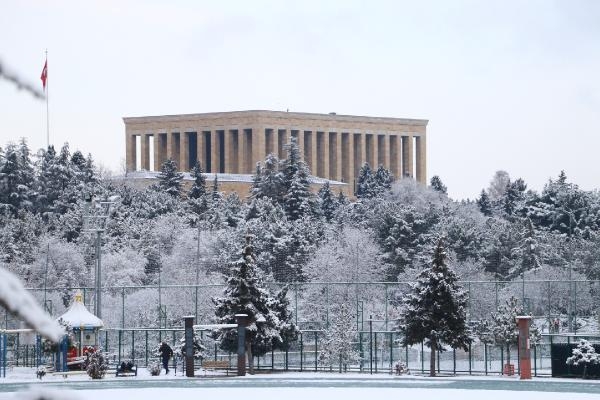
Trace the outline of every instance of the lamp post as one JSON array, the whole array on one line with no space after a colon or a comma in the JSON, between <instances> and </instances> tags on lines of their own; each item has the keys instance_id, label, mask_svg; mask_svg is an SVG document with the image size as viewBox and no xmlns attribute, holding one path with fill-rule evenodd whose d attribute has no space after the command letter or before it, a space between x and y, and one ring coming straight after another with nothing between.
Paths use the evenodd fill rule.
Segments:
<instances>
[{"instance_id":1,"label":"lamp post","mask_svg":"<svg viewBox=\"0 0 600 400\"><path fill-rule=\"evenodd\" d=\"M95 270L95 314L98 318L102 318L102 312L101 303L102 295L101 291L102 287L101 254L101 243L102 233L105 231L111 205L112 205L120 199L120 196L116 196L106 197L100 200L93 198L90 194L86 194L85 199L84 214L83 218L84 226L84 232L95 233L95 257L96 261Z\"/></svg>"}]
</instances>

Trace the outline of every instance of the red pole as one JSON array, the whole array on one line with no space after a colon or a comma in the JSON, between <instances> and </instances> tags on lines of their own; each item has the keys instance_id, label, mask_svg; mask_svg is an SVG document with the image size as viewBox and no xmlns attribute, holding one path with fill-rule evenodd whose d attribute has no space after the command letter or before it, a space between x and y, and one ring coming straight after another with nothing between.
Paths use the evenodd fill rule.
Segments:
<instances>
[{"instance_id":1,"label":"red pole","mask_svg":"<svg viewBox=\"0 0 600 400\"><path fill-rule=\"evenodd\" d=\"M520 379L532 379L531 366L531 361L529 331L529 327L531 320L531 316L516 316L519 332L519 336L518 343L519 349L520 371Z\"/></svg>"}]
</instances>

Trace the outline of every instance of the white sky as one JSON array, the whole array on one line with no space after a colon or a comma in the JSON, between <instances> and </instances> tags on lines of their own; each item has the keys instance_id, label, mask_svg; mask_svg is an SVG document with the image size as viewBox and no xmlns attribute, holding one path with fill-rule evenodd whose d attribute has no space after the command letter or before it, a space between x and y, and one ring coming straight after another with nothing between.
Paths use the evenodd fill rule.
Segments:
<instances>
[{"instance_id":1,"label":"white sky","mask_svg":"<svg viewBox=\"0 0 600 400\"><path fill-rule=\"evenodd\" d=\"M561 169L585 190L599 187L597 156L600 146L600 0L445 1L167 1L20 1L0 4L0 59L29 82L39 85L46 47L49 52L49 74L51 142L59 147L67 140L72 148L92 153L98 163L118 172L124 156L124 116L134 116L259 109L417 118L428 118L428 178L439 174L454 198L475 197L499 168L508 171L512 178L523 177L530 187L540 191L549 177L556 177ZM24 136L35 150L45 145L45 104L5 81L0 81L0 146Z\"/></svg>"}]
</instances>

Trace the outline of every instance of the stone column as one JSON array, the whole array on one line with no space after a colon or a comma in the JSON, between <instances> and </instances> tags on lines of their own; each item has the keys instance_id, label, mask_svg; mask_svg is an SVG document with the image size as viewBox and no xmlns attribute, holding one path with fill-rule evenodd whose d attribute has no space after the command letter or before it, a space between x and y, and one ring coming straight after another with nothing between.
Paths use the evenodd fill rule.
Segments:
<instances>
[{"instance_id":1,"label":"stone column","mask_svg":"<svg viewBox=\"0 0 600 400\"><path fill-rule=\"evenodd\" d=\"M256 127L252 129L252 142L251 157L247 165L248 165L247 170L248 169L247 173L254 173L255 166L257 162L264 162L265 156L265 131L266 131L265 127Z\"/></svg>"},{"instance_id":2,"label":"stone column","mask_svg":"<svg viewBox=\"0 0 600 400\"><path fill-rule=\"evenodd\" d=\"M141 168L148 171L150 170L149 149L149 135L145 134L141 134Z\"/></svg>"},{"instance_id":3,"label":"stone column","mask_svg":"<svg viewBox=\"0 0 600 400\"><path fill-rule=\"evenodd\" d=\"M336 177L335 177L337 181L343 181L343 151L342 153L343 147L343 137L342 130L338 128L336 135Z\"/></svg>"},{"instance_id":4,"label":"stone column","mask_svg":"<svg viewBox=\"0 0 600 400\"><path fill-rule=\"evenodd\" d=\"M329 132L327 128L323 130L322 148L319 152L319 157L322 157L322 161L323 169L322 177L327 179L331 179L330 172L330 159L329 155L330 153Z\"/></svg>"},{"instance_id":5,"label":"stone column","mask_svg":"<svg viewBox=\"0 0 600 400\"><path fill-rule=\"evenodd\" d=\"M402 136L402 177L414 177L413 170L413 149L412 136Z\"/></svg>"},{"instance_id":6,"label":"stone column","mask_svg":"<svg viewBox=\"0 0 600 400\"><path fill-rule=\"evenodd\" d=\"M212 130L211 133L211 173L215 174L220 172L220 161L219 142L218 137L219 135L217 130Z\"/></svg>"},{"instance_id":7,"label":"stone column","mask_svg":"<svg viewBox=\"0 0 600 400\"><path fill-rule=\"evenodd\" d=\"M302 161L303 159L306 163L305 151L304 140L304 131L305 130L302 129L298 130L297 139L297 141L302 158Z\"/></svg>"},{"instance_id":8,"label":"stone column","mask_svg":"<svg viewBox=\"0 0 600 400\"><path fill-rule=\"evenodd\" d=\"M347 165L348 171L347 173L348 177L348 184L352 191L354 184L354 180L356 179L355 168L355 155L356 153L355 148L354 137L354 133L350 131L348 134L348 167Z\"/></svg>"},{"instance_id":9,"label":"stone column","mask_svg":"<svg viewBox=\"0 0 600 400\"><path fill-rule=\"evenodd\" d=\"M136 137L133 133L126 132L126 172L131 172L136 170L137 161L136 152Z\"/></svg>"},{"instance_id":10,"label":"stone column","mask_svg":"<svg viewBox=\"0 0 600 400\"><path fill-rule=\"evenodd\" d=\"M311 158L310 162L311 166L311 172L313 176L319 176L317 175L318 167L318 159L317 136L317 132L316 130L312 130L310 136Z\"/></svg>"},{"instance_id":11,"label":"stone column","mask_svg":"<svg viewBox=\"0 0 600 400\"><path fill-rule=\"evenodd\" d=\"M173 139L174 134L172 130L168 129L166 135L167 144L167 148L166 159L170 159L173 160L173 149L174 137Z\"/></svg>"},{"instance_id":12,"label":"stone column","mask_svg":"<svg viewBox=\"0 0 600 400\"><path fill-rule=\"evenodd\" d=\"M245 151L246 147L245 140L245 129L239 128L237 131L237 144L238 142L237 151L237 156L236 154L237 162L237 169L236 173L240 174L244 173L245 159Z\"/></svg>"},{"instance_id":13,"label":"stone column","mask_svg":"<svg viewBox=\"0 0 600 400\"><path fill-rule=\"evenodd\" d=\"M357 175L358 177L358 173L364 164L367 160L367 154L366 137L367 137L366 133L361 133L360 135L359 133L360 141L360 145L358 150L359 158L359 162L357 170Z\"/></svg>"},{"instance_id":14,"label":"stone column","mask_svg":"<svg viewBox=\"0 0 600 400\"><path fill-rule=\"evenodd\" d=\"M390 170L390 171L393 175L393 172L390 163L390 154L391 150L390 145L390 137L389 133L386 133L383 137L383 163L385 168Z\"/></svg>"},{"instance_id":15,"label":"stone column","mask_svg":"<svg viewBox=\"0 0 600 400\"><path fill-rule=\"evenodd\" d=\"M179 172L188 172L190 168L189 163L189 134L182 129L180 131L180 157L178 167Z\"/></svg>"},{"instance_id":16,"label":"stone column","mask_svg":"<svg viewBox=\"0 0 600 400\"><path fill-rule=\"evenodd\" d=\"M224 132L224 138L223 136L224 142L224 173L236 173L233 169L234 165L233 164L234 160L233 145L233 136L235 131L230 129L225 129Z\"/></svg>"},{"instance_id":17,"label":"stone column","mask_svg":"<svg viewBox=\"0 0 600 400\"><path fill-rule=\"evenodd\" d=\"M162 160L161 151L161 144L160 135L157 131L153 134L154 150L154 171L160 171L161 163L162 163L161 158Z\"/></svg>"},{"instance_id":18,"label":"stone column","mask_svg":"<svg viewBox=\"0 0 600 400\"><path fill-rule=\"evenodd\" d=\"M390 169L395 179L401 178L401 162L400 156L401 144L400 142L401 140L399 136L394 134L390 136Z\"/></svg>"},{"instance_id":19,"label":"stone column","mask_svg":"<svg viewBox=\"0 0 600 400\"><path fill-rule=\"evenodd\" d=\"M372 136L372 153L373 165L371 165L372 169L376 170L380 164L379 157L380 152L379 145L379 137L377 133L373 133Z\"/></svg>"},{"instance_id":20,"label":"stone column","mask_svg":"<svg viewBox=\"0 0 600 400\"><path fill-rule=\"evenodd\" d=\"M198 128L197 131L197 157L200 162L201 168L203 172L207 172L206 153L206 144L205 140L204 131Z\"/></svg>"},{"instance_id":21,"label":"stone column","mask_svg":"<svg viewBox=\"0 0 600 400\"><path fill-rule=\"evenodd\" d=\"M423 136L416 136L416 180L425 185L427 184L426 163L426 138L423 134Z\"/></svg>"},{"instance_id":22,"label":"stone column","mask_svg":"<svg viewBox=\"0 0 600 400\"><path fill-rule=\"evenodd\" d=\"M286 129L278 129L278 158L281 159L286 158L286 154L285 145L288 143L289 139L289 131Z\"/></svg>"},{"instance_id":23,"label":"stone column","mask_svg":"<svg viewBox=\"0 0 600 400\"><path fill-rule=\"evenodd\" d=\"M369 167L374 168L373 163L374 165L373 152L373 143L372 136L371 134L363 133L363 137L364 141L363 142L364 152L363 165L366 161L371 166Z\"/></svg>"}]
</instances>

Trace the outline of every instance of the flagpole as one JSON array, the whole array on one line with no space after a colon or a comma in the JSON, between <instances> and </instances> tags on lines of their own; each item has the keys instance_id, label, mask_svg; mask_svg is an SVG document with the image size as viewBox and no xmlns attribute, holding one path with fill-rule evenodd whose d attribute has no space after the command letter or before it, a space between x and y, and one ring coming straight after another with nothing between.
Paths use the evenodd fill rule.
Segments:
<instances>
[{"instance_id":1,"label":"flagpole","mask_svg":"<svg viewBox=\"0 0 600 400\"><path fill-rule=\"evenodd\" d=\"M49 146L49 80L50 79L46 78L46 106L47 116L46 120L47 124L47 149ZM48 53L47 48L45 52L46 56L46 67L47 65L47 55ZM46 75L47 73L47 68L46 70Z\"/></svg>"}]
</instances>

